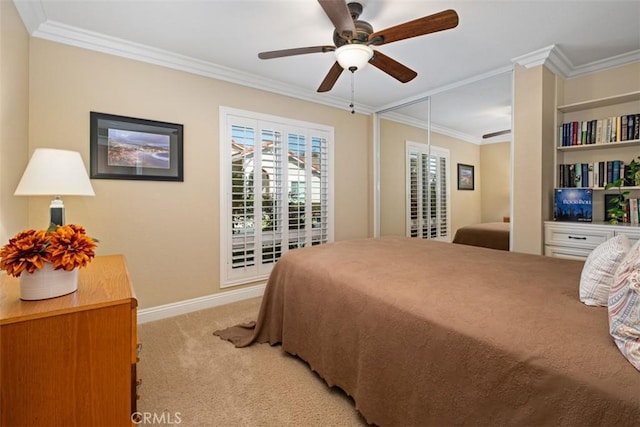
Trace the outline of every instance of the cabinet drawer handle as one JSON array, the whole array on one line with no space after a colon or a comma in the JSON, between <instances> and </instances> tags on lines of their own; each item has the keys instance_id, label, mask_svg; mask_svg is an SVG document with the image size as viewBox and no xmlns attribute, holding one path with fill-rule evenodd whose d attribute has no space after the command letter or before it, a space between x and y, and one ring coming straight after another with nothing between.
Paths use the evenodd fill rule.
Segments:
<instances>
[{"instance_id":1,"label":"cabinet drawer handle","mask_svg":"<svg viewBox=\"0 0 640 427\"><path fill-rule=\"evenodd\" d=\"M570 239L581 240L585 240L588 238L586 237L578 237L569 235L568 238Z\"/></svg>"}]
</instances>

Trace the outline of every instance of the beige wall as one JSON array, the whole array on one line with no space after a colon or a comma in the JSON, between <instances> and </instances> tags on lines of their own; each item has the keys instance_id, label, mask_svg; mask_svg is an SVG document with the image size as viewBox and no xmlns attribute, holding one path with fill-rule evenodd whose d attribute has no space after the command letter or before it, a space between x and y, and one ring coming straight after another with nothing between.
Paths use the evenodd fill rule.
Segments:
<instances>
[{"instance_id":1,"label":"beige wall","mask_svg":"<svg viewBox=\"0 0 640 427\"><path fill-rule=\"evenodd\" d=\"M13 3L9 1L0 1L0 242L5 243L15 232L27 227L27 198L12 196L28 160L28 101L29 91L28 78L29 56L29 38Z\"/></svg>"},{"instance_id":2,"label":"beige wall","mask_svg":"<svg viewBox=\"0 0 640 427\"><path fill-rule=\"evenodd\" d=\"M551 200L553 187L554 159L555 76L544 66L538 66L529 69L516 65L514 75L514 97L513 162L512 166L513 176L512 199L513 199L511 249L512 251L536 254L543 254L543 221L549 219L552 211Z\"/></svg>"},{"instance_id":3,"label":"beige wall","mask_svg":"<svg viewBox=\"0 0 640 427\"><path fill-rule=\"evenodd\" d=\"M380 128L380 235L406 235L406 204L405 163L406 141L426 144L427 138L426 130L402 124L389 120L381 119ZM480 146L440 134L431 133L431 146L450 149L451 205L451 239L459 227L480 222L481 212L482 180L480 162ZM457 163L471 164L475 166L475 191L463 191L457 190Z\"/></svg>"},{"instance_id":4,"label":"beige wall","mask_svg":"<svg viewBox=\"0 0 640 427\"><path fill-rule=\"evenodd\" d=\"M126 256L136 291L142 308L208 295L219 291L219 214L220 206L219 183L219 106L225 106L334 126L335 130L335 240L370 236L370 122L369 117L191 74L34 38L31 42L29 152L39 146L79 150L87 166L89 158L89 112L93 111L184 124L184 183L117 180L92 180L96 197L65 197L67 222L83 224L92 235L100 239L99 255L121 253ZM48 197L33 197L29 207L29 224L34 227L44 227L48 221Z\"/></svg>"},{"instance_id":5,"label":"beige wall","mask_svg":"<svg viewBox=\"0 0 640 427\"><path fill-rule=\"evenodd\" d=\"M544 230L542 222L553 218L553 191L555 187L555 162L556 144L555 140L556 132L556 128L555 119L557 114L556 91L556 76L547 68L543 66L542 75L542 79L543 85L542 89L541 136L541 177L542 199L540 214L542 219L539 226L540 236L540 254L544 254Z\"/></svg>"},{"instance_id":6,"label":"beige wall","mask_svg":"<svg viewBox=\"0 0 640 427\"><path fill-rule=\"evenodd\" d=\"M451 238L453 238L457 229L464 226L481 222L482 178L482 168L480 157L480 145L469 143L450 137L437 134L432 134L431 140L432 144L436 146L450 149L451 183L451 225L452 231ZM457 190L457 163L469 164L474 166L474 190Z\"/></svg>"},{"instance_id":7,"label":"beige wall","mask_svg":"<svg viewBox=\"0 0 640 427\"><path fill-rule=\"evenodd\" d=\"M510 216L510 184L511 180L510 173L510 149L511 141L496 143L480 145L481 184L481 222L498 222L502 221L504 216Z\"/></svg>"},{"instance_id":8,"label":"beige wall","mask_svg":"<svg viewBox=\"0 0 640 427\"><path fill-rule=\"evenodd\" d=\"M406 176L405 165L406 141L426 143L427 137L426 130L406 125L393 121L381 119L380 126L380 236L391 235L406 236L406 207Z\"/></svg>"},{"instance_id":9,"label":"beige wall","mask_svg":"<svg viewBox=\"0 0 640 427\"><path fill-rule=\"evenodd\" d=\"M563 82L563 90L558 93L558 105L570 104L592 99L604 98L640 90L640 63L635 63L600 72L565 80Z\"/></svg>"}]
</instances>

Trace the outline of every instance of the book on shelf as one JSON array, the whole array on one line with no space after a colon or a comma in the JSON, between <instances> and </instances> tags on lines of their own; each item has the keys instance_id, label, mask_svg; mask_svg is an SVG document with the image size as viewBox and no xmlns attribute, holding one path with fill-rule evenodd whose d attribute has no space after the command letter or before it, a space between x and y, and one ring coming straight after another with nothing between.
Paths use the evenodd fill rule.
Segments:
<instances>
[{"instance_id":1,"label":"book on shelf","mask_svg":"<svg viewBox=\"0 0 640 427\"><path fill-rule=\"evenodd\" d=\"M640 225L640 202L638 198L627 198L624 203L622 216L615 218L621 223L628 223L634 225ZM612 200L619 197L619 194L604 194L604 217L607 222L615 216L611 214L608 211L616 205Z\"/></svg>"},{"instance_id":2,"label":"book on shelf","mask_svg":"<svg viewBox=\"0 0 640 427\"><path fill-rule=\"evenodd\" d=\"M565 122L558 128L558 146L563 147L581 145L599 144L615 142L622 142L640 139L640 113L611 117L595 120Z\"/></svg>"},{"instance_id":3,"label":"book on shelf","mask_svg":"<svg viewBox=\"0 0 640 427\"><path fill-rule=\"evenodd\" d=\"M629 223L636 225L640 223L639 209L638 200L637 198L631 198L628 200L629 206L629 210L628 208L629 216Z\"/></svg>"},{"instance_id":4,"label":"book on shelf","mask_svg":"<svg viewBox=\"0 0 640 427\"><path fill-rule=\"evenodd\" d=\"M593 190L582 188L556 188L554 191L554 221L592 222L592 208Z\"/></svg>"},{"instance_id":5,"label":"book on shelf","mask_svg":"<svg viewBox=\"0 0 640 427\"><path fill-rule=\"evenodd\" d=\"M565 188L581 187L590 188L603 188L609 183L613 183L618 179L627 175L627 166L622 160L612 160L608 161L600 161L588 163L584 162L572 163L564 163L558 165L558 187ZM632 183L631 180L625 179L623 186L634 186L638 184Z\"/></svg>"}]
</instances>

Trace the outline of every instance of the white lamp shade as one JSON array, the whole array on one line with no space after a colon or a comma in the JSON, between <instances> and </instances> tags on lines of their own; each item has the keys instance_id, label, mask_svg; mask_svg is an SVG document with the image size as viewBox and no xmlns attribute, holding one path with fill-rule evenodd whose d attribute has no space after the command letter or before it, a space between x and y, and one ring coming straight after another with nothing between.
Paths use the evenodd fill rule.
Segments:
<instances>
[{"instance_id":1,"label":"white lamp shade","mask_svg":"<svg viewBox=\"0 0 640 427\"><path fill-rule=\"evenodd\" d=\"M82 159L78 152L65 150L42 148L35 150L15 191L15 195L35 196L40 195L60 196L65 195L94 196L95 195Z\"/></svg>"},{"instance_id":2,"label":"white lamp shade","mask_svg":"<svg viewBox=\"0 0 640 427\"><path fill-rule=\"evenodd\" d=\"M347 44L340 47L335 50L335 55L338 62L343 69L349 70L353 67L359 70L365 67L373 55L373 49L366 45L354 43L355 44Z\"/></svg>"}]
</instances>

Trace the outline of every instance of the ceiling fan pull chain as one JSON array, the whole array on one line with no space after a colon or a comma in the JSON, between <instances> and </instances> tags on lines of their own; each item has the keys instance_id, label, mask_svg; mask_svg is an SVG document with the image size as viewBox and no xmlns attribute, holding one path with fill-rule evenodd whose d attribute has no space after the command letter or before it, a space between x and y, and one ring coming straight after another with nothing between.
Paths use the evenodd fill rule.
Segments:
<instances>
[{"instance_id":1,"label":"ceiling fan pull chain","mask_svg":"<svg viewBox=\"0 0 640 427\"><path fill-rule=\"evenodd\" d=\"M350 69L351 73L351 101L350 105L349 105L351 109L351 113L353 114L355 113L354 104L354 81L355 69Z\"/></svg>"}]
</instances>

